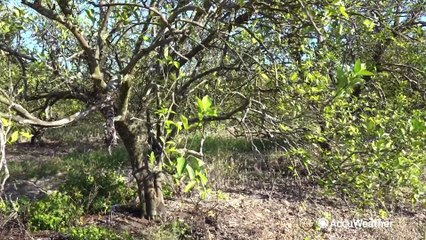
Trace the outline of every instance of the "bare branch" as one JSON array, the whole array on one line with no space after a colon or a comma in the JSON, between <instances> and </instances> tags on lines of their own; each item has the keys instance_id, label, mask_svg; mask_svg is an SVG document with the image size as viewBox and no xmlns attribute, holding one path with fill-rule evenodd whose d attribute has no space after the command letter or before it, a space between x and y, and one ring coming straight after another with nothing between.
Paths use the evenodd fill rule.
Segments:
<instances>
[{"instance_id":1,"label":"bare branch","mask_svg":"<svg viewBox=\"0 0 426 240\"><path fill-rule=\"evenodd\" d=\"M223 70L237 70L241 68L237 67L233 67L219 66L205 71L201 73L194 76L184 83L183 84L177 92L177 94L182 94L189 88L191 84L204 77L213 73Z\"/></svg>"},{"instance_id":2,"label":"bare branch","mask_svg":"<svg viewBox=\"0 0 426 240\"><path fill-rule=\"evenodd\" d=\"M12 120L24 125L30 125L42 127L60 127L81 119L85 117L90 113L98 109L98 106L94 106L90 107L83 111L74 114L68 117L59 120L53 121L45 121L40 119L36 117L27 110L21 105L15 103L8 98L0 95L0 103L7 105L11 110L15 111L17 115L10 113L6 113L0 112L0 117L10 118Z\"/></svg>"},{"instance_id":3,"label":"bare branch","mask_svg":"<svg viewBox=\"0 0 426 240\"><path fill-rule=\"evenodd\" d=\"M300 0L298 0L299 3L304 10L306 14L307 15L309 20L316 31L319 37L319 42L322 42L323 40L323 35L321 31L317 26L309 11L302 1Z\"/></svg>"},{"instance_id":4,"label":"bare branch","mask_svg":"<svg viewBox=\"0 0 426 240\"><path fill-rule=\"evenodd\" d=\"M102 7L100 8L101 12L99 21L99 27L97 39L97 44L95 54L96 60L97 58L100 62L102 58L102 50L107 38L106 31L107 26L109 17L112 12L113 7L108 7L106 11L104 11Z\"/></svg>"},{"instance_id":5,"label":"bare branch","mask_svg":"<svg viewBox=\"0 0 426 240\"><path fill-rule=\"evenodd\" d=\"M133 57L127 65L120 73L124 75L125 75L131 72L141 58L145 56L151 52L157 47L165 45L169 43L173 40L172 38L168 38L161 41L154 43L148 47L141 50L140 51L140 52Z\"/></svg>"},{"instance_id":6,"label":"bare branch","mask_svg":"<svg viewBox=\"0 0 426 240\"><path fill-rule=\"evenodd\" d=\"M35 58L31 56L18 51L11 48L0 43L0 50L7 52L9 54L19 58L28 60L32 61L36 61L36 59Z\"/></svg>"},{"instance_id":7,"label":"bare branch","mask_svg":"<svg viewBox=\"0 0 426 240\"><path fill-rule=\"evenodd\" d=\"M83 111L79 112L78 112L68 117L59 120L53 121L45 121L38 118L30 114L30 119L19 116L12 115L7 113L0 112L0 117L10 118L14 121L24 125L29 125L41 127L62 127L69 124L77 121L85 117L91 113L98 109L98 107L94 106L93 106ZM15 105L11 107L15 110Z\"/></svg>"}]
</instances>

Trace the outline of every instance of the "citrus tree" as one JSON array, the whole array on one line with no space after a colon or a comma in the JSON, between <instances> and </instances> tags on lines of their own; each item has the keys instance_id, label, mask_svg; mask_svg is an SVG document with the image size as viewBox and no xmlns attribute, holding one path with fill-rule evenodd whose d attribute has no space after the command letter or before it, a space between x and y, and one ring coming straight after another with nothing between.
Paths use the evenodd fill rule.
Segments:
<instances>
[{"instance_id":1,"label":"citrus tree","mask_svg":"<svg viewBox=\"0 0 426 240\"><path fill-rule=\"evenodd\" d=\"M270 52L268 46L288 37L296 37L295 32L282 26L296 19L298 14L305 19L305 6L296 1L287 3L275 1L270 4L260 1L87 1L23 1L19 4L12 1L2 8L2 42L0 46L4 60L11 63L10 76L4 76L5 84L11 83L10 91L3 91L0 100L4 107L11 109L12 113L4 112L0 116L9 117L18 123L43 127L60 127L78 120L94 111L100 111L106 119L106 145L111 148L120 136L129 154L134 176L138 184L140 202L147 218L155 217L164 207L161 190L161 176L167 170L166 166L173 166L176 173L189 175L188 191L196 185L206 185L206 178L202 168L203 163L196 157L201 154L192 152L193 157L183 157L189 152L185 149L177 149L172 139L181 131L187 131L208 122L229 119L246 109L252 103L251 96L257 93L256 89L268 85L271 80L268 75L278 71L278 65L286 61L285 54ZM80 103L77 107L87 107L56 120L48 117L44 112L50 107L65 100L72 100ZM310 23L306 22L297 28L310 27ZM261 105L251 107L259 109Z\"/></svg>"},{"instance_id":2,"label":"citrus tree","mask_svg":"<svg viewBox=\"0 0 426 240\"><path fill-rule=\"evenodd\" d=\"M402 141L390 139L404 123L404 138L414 139L424 135L424 111L419 103L424 95L424 61L418 54L425 51L425 11L423 1L379 1L378 5L369 1L262 1L258 0L200 1L149 0L133 1L24 0L20 2L6 1L0 7L0 64L7 70L0 73L2 91L0 96L1 116L22 124L40 127L62 127L98 110L105 118L105 144L110 151L119 136L128 152L144 215L151 219L165 209L162 193L162 175L170 173L187 180L186 192L197 186L205 187L207 180L201 159L202 153L180 147L175 140L178 134L192 131L210 122L226 120L237 125L237 132L273 141L328 187L339 185L346 193L370 191L366 197L370 199L385 194L382 190L387 186L410 182L409 177L393 182L399 172L409 169L416 177L421 174L415 167L423 145L416 140ZM57 117L52 117L51 109L58 105L63 106ZM401 162L399 170L389 174ZM397 165L387 166L398 158ZM416 197L422 193L419 186Z\"/></svg>"}]
</instances>

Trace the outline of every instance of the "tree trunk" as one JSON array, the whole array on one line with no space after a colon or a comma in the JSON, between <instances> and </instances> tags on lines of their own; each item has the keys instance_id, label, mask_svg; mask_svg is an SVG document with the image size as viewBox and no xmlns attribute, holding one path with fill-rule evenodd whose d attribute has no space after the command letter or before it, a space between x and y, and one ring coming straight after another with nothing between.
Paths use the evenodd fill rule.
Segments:
<instances>
[{"instance_id":1,"label":"tree trunk","mask_svg":"<svg viewBox=\"0 0 426 240\"><path fill-rule=\"evenodd\" d=\"M154 219L163 212L165 211L165 207L162 192L162 181L161 172L149 165L149 148L147 133L142 130L146 127L145 126L142 121L129 121L123 122L116 122L116 129L122 140L129 155L130 161L132 168L132 173L138 185L138 195L143 216L148 219Z\"/></svg>"}]
</instances>

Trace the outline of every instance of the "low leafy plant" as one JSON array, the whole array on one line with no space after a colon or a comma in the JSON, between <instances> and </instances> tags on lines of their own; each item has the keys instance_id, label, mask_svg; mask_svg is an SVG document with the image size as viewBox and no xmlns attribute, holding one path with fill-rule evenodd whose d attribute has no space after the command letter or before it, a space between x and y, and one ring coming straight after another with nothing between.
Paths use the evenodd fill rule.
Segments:
<instances>
[{"instance_id":1,"label":"low leafy plant","mask_svg":"<svg viewBox=\"0 0 426 240\"><path fill-rule=\"evenodd\" d=\"M74 157L69 159L68 175L66 180L60 189L73 197L79 205L83 206L85 210L90 213L106 212L110 209L112 205L128 203L136 197L136 192L127 183L126 179L123 175L121 170L126 157L123 152L117 151L110 156L102 152L96 152L85 154L79 157Z\"/></svg>"},{"instance_id":2,"label":"low leafy plant","mask_svg":"<svg viewBox=\"0 0 426 240\"><path fill-rule=\"evenodd\" d=\"M186 239L190 237L191 235L191 230L189 225L182 221L178 220L174 221L165 227L168 228L180 239Z\"/></svg>"},{"instance_id":3,"label":"low leafy plant","mask_svg":"<svg viewBox=\"0 0 426 240\"><path fill-rule=\"evenodd\" d=\"M101 227L95 226L79 226L77 227L72 227L65 230L64 233L72 240L124 240L128 240L132 239L131 237L125 234L121 236L114 232L113 230Z\"/></svg>"},{"instance_id":4,"label":"low leafy plant","mask_svg":"<svg viewBox=\"0 0 426 240\"><path fill-rule=\"evenodd\" d=\"M83 212L81 208L74 203L70 196L63 194L59 192L56 192L44 199L38 201L34 203L30 206L28 223L33 230L53 230L58 231L74 224L78 222L79 217L81 216Z\"/></svg>"},{"instance_id":5,"label":"low leafy plant","mask_svg":"<svg viewBox=\"0 0 426 240\"><path fill-rule=\"evenodd\" d=\"M23 197L20 198L16 200L7 200L0 198L0 216L3 215L3 216L8 215L12 213L18 213L23 212L27 209L30 204L29 200L27 198Z\"/></svg>"},{"instance_id":6,"label":"low leafy plant","mask_svg":"<svg viewBox=\"0 0 426 240\"><path fill-rule=\"evenodd\" d=\"M189 225L187 224L182 220L178 219L178 220L173 221L168 224L164 225L154 236L151 236L151 238L156 239L191 239L191 229Z\"/></svg>"}]
</instances>

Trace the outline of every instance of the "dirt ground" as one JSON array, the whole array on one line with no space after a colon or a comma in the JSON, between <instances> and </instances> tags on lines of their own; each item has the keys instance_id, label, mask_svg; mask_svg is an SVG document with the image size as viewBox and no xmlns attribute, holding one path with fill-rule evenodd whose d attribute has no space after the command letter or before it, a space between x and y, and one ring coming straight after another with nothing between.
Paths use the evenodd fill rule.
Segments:
<instances>
[{"instance_id":1,"label":"dirt ground","mask_svg":"<svg viewBox=\"0 0 426 240\"><path fill-rule=\"evenodd\" d=\"M323 196L319 188L308 181L303 181L296 184L293 178L284 178L271 182L267 180L253 180L242 183L230 183L225 186L216 186L221 192L220 196L214 193L208 200L200 201L195 197L183 197L166 200L168 211L159 221L146 221L124 211L115 211L107 215L85 216L84 220L85 224L93 224L110 227L118 231L128 231L138 239L152 239L151 233L166 224L177 220L184 223L188 226L186 238L191 239L367 239L426 239L426 211L422 209L406 209L391 213L385 218L380 218L378 214L372 211L357 209L341 199ZM24 195L36 198L48 193L56 188L62 176L58 174L50 177L35 176L31 179L19 179L25 175L12 177L7 187L7 194L15 198ZM8 154L10 162L28 161L32 164L57 157L63 156L69 152L68 147L60 144L49 144L33 147L24 144L10 149ZM66 239L66 237L52 232L29 233L21 223L14 221L4 222L8 219L4 217L1 223L0 239ZM338 225L352 220L368 222L374 221L381 226L351 227ZM155 239L172 239L167 236L156 235Z\"/></svg>"}]
</instances>

